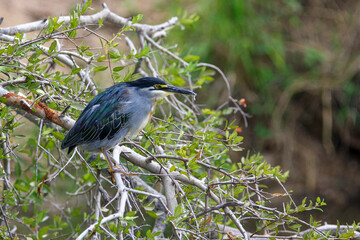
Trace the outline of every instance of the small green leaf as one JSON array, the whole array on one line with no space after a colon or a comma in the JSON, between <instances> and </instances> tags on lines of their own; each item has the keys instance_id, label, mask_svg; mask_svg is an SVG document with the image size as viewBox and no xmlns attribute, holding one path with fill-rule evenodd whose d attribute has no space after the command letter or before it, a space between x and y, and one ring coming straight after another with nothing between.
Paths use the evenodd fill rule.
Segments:
<instances>
[{"instance_id":1,"label":"small green leaf","mask_svg":"<svg viewBox=\"0 0 360 240\"><path fill-rule=\"evenodd\" d=\"M202 109L202 113L205 114L209 115L214 113L215 111L205 108L206 109Z\"/></svg>"},{"instance_id":2,"label":"small green leaf","mask_svg":"<svg viewBox=\"0 0 360 240\"><path fill-rule=\"evenodd\" d=\"M128 216L127 216L123 218L127 221L132 221L138 218L137 216L132 216L134 217Z\"/></svg>"},{"instance_id":3,"label":"small green leaf","mask_svg":"<svg viewBox=\"0 0 360 240\"><path fill-rule=\"evenodd\" d=\"M174 216L175 218L176 216L176 218L180 216L183 210L181 204L178 204L175 209Z\"/></svg>"},{"instance_id":4,"label":"small green leaf","mask_svg":"<svg viewBox=\"0 0 360 240\"><path fill-rule=\"evenodd\" d=\"M16 178L20 178L21 176L21 171L22 173L21 168L21 166L19 162L16 162L15 165L15 176Z\"/></svg>"},{"instance_id":5,"label":"small green leaf","mask_svg":"<svg viewBox=\"0 0 360 240\"><path fill-rule=\"evenodd\" d=\"M186 62L192 62L197 61L201 58L198 56L189 54L187 55L183 58Z\"/></svg>"},{"instance_id":6,"label":"small green leaf","mask_svg":"<svg viewBox=\"0 0 360 240\"><path fill-rule=\"evenodd\" d=\"M62 67L65 67L61 62L54 58L53 61Z\"/></svg>"},{"instance_id":7,"label":"small green leaf","mask_svg":"<svg viewBox=\"0 0 360 240\"><path fill-rule=\"evenodd\" d=\"M58 139L62 141L63 140L65 136L61 133L56 131L53 131L52 134L54 136Z\"/></svg>"},{"instance_id":8,"label":"small green leaf","mask_svg":"<svg viewBox=\"0 0 360 240\"><path fill-rule=\"evenodd\" d=\"M116 66L118 67L114 67L113 70L114 71L118 72L119 71L123 70L125 67L126 66Z\"/></svg>"},{"instance_id":9,"label":"small green leaf","mask_svg":"<svg viewBox=\"0 0 360 240\"><path fill-rule=\"evenodd\" d=\"M9 44L7 48L7 54L10 55L13 53L13 47Z\"/></svg>"},{"instance_id":10,"label":"small green leaf","mask_svg":"<svg viewBox=\"0 0 360 240\"><path fill-rule=\"evenodd\" d=\"M20 182L18 183L17 183L14 185L16 189L20 191L25 192L29 191L30 186L24 182Z\"/></svg>"},{"instance_id":11,"label":"small green leaf","mask_svg":"<svg viewBox=\"0 0 360 240\"><path fill-rule=\"evenodd\" d=\"M138 14L138 15L133 17L132 20L132 24L138 23L139 22L143 19L143 15L142 14Z\"/></svg>"},{"instance_id":12,"label":"small green leaf","mask_svg":"<svg viewBox=\"0 0 360 240\"><path fill-rule=\"evenodd\" d=\"M0 102L5 103L9 100L8 99L4 97L0 97Z\"/></svg>"},{"instance_id":13,"label":"small green leaf","mask_svg":"<svg viewBox=\"0 0 360 240\"><path fill-rule=\"evenodd\" d=\"M0 72L7 73L12 71L13 70L9 67L5 66L0 66Z\"/></svg>"},{"instance_id":14,"label":"small green leaf","mask_svg":"<svg viewBox=\"0 0 360 240\"><path fill-rule=\"evenodd\" d=\"M94 68L93 71L97 72L106 70L108 67L106 66L98 66Z\"/></svg>"},{"instance_id":15,"label":"small green leaf","mask_svg":"<svg viewBox=\"0 0 360 240\"><path fill-rule=\"evenodd\" d=\"M159 218L159 217L155 212L150 210L151 211L147 211L147 214L152 217L155 218Z\"/></svg>"},{"instance_id":16,"label":"small green leaf","mask_svg":"<svg viewBox=\"0 0 360 240\"><path fill-rule=\"evenodd\" d=\"M145 46L141 51L136 54L135 53L135 58L141 58L147 56L147 55L150 51L150 47L149 46Z\"/></svg>"},{"instance_id":17,"label":"small green leaf","mask_svg":"<svg viewBox=\"0 0 360 240\"><path fill-rule=\"evenodd\" d=\"M102 26L103 25L103 21L104 21L102 18L98 20L100 21L98 22L99 26Z\"/></svg>"},{"instance_id":18,"label":"small green leaf","mask_svg":"<svg viewBox=\"0 0 360 240\"><path fill-rule=\"evenodd\" d=\"M233 132L229 137L230 140L234 139L237 135L237 131L236 130L234 131Z\"/></svg>"},{"instance_id":19,"label":"small green leaf","mask_svg":"<svg viewBox=\"0 0 360 240\"><path fill-rule=\"evenodd\" d=\"M92 52L87 51L86 50L85 55L90 57L94 55Z\"/></svg>"},{"instance_id":20,"label":"small green leaf","mask_svg":"<svg viewBox=\"0 0 360 240\"><path fill-rule=\"evenodd\" d=\"M70 73L75 74L76 74L80 72L81 70L81 68L72 68L72 72Z\"/></svg>"},{"instance_id":21,"label":"small green leaf","mask_svg":"<svg viewBox=\"0 0 360 240\"><path fill-rule=\"evenodd\" d=\"M49 49L49 54L51 54L55 49L57 45L57 41L53 41L50 46Z\"/></svg>"},{"instance_id":22,"label":"small green leaf","mask_svg":"<svg viewBox=\"0 0 360 240\"><path fill-rule=\"evenodd\" d=\"M105 60L107 58L105 57L107 56L103 55L97 58L98 63L99 62L101 62Z\"/></svg>"},{"instance_id":23,"label":"small green leaf","mask_svg":"<svg viewBox=\"0 0 360 240\"><path fill-rule=\"evenodd\" d=\"M82 1L86 3L82 5L81 14L82 16L90 6L92 2L92 0L88 0L86 1Z\"/></svg>"}]
</instances>

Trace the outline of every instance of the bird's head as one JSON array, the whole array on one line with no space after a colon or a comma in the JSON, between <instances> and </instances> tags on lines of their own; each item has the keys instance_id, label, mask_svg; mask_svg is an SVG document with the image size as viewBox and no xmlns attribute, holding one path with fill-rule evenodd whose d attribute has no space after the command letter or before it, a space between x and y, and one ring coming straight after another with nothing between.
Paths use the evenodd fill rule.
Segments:
<instances>
[{"instance_id":1,"label":"bird's head","mask_svg":"<svg viewBox=\"0 0 360 240\"><path fill-rule=\"evenodd\" d=\"M141 94L145 94L151 98L156 101L160 100L169 95L178 93L181 94L192 95L196 96L196 93L195 93L191 91L170 85L158 78L149 77L145 77L134 81L126 83L131 87L135 87L139 90Z\"/></svg>"}]
</instances>

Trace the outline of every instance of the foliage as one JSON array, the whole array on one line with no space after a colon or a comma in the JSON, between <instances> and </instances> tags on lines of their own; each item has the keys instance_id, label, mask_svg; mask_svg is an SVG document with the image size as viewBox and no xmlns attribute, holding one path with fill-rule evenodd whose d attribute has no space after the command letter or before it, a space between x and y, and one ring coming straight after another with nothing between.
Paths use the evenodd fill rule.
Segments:
<instances>
[{"instance_id":1,"label":"foliage","mask_svg":"<svg viewBox=\"0 0 360 240\"><path fill-rule=\"evenodd\" d=\"M195 12L201 20L191 24L187 31L173 31L171 35L175 41L182 39L189 43L185 50L199 55L202 59L213 62L230 72L234 72L236 79L233 91L251 100L248 110L256 119L254 130L258 139L267 139L279 146L287 149L289 142L283 143L279 131L286 131L290 135L297 135L295 131L301 131L303 135L310 136L319 140L328 152L333 148L342 145L359 151L359 149L348 141L345 136L357 139L359 134L359 109L355 103L359 101L359 69L357 65L359 57L357 49L358 44L356 18L359 3L349 2L340 4L336 1L317 2L295 0L287 1L260 1L232 0L228 1L205 0L190 4L189 13L183 11L183 15L190 15ZM177 1L171 12L176 12L184 6L184 1ZM325 122L324 130L314 133L313 129L318 127L316 122ZM299 139L295 139L294 150L301 144ZM294 123L305 126L300 129L293 129Z\"/></svg>"},{"instance_id":2,"label":"foliage","mask_svg":"<svg viewBox=\"0 0 360 240\"><path fill-rule=\"evenodd\" d=\"M153 239L159 236L170 238L175 235L181 238L193 238L244 237L244 228L249 235L305 235L312 239L326 236L316 228L320 223L312 220L307 223L296 217L297 213L320 208L325 204L321 198L296 204L282 184L288 176L288 172L282 172L279 167L272 167L258 154L232 160L229 155L231 151L242 151L241 128L228 120L227 116L242 110L238 101L229 96L228 104L216 110L205 108L192 99L186 98L179 100L174 97L162 102L157 115L138 138L122 143L146 158L145 166L134 164L124 152L121 166L127 174L120 176L126 188L117 191L118 184L113 182L105 170L106 162L100 157L77 151L69 155L59 147L66 130L56 125L53 118L39 119L33 117L38 105L44 104L50 108L59 112L59 118L65 114L76 119L84 106L102 86L135 79L142 75L158 75L172 84L182 86L186 84L200 92L202 87L213 80L214 68L200 63L199 57L189 54L180 59L181 54L171 49L167 40L140 31L142 15L136 16L111 37L101 31L105 20L101 20L95 24L82 23L81 14L92 13L88 4L77 7L67 23L62 17L49 18L46 24L34 38L26 38L24 32L15 33L15 37L2 35L0 50L0 88L14 93L27 106L27 112L9 108L10 99L8 93L1 96L1 134L2 145L0 156L4 160L1 167L1 178L4 184L0 235L4 238L60 239L91 236L98 239L100 236ZM275 193L265 187L268 181L273 181L284 189L284 193ZM176 191L171 196L163 188L169 175ZM270 205L274 198L284 199L284 209L278 210ZM166 174L152 172L145 167L151 164L166 170ZM181 23L191 23L196 17L181 19ZM124 198L127 203L125 213L121 202ZM89 42L94 38L98 44L95 48ZM177 204L173 210L169 202L175 200ZM140 44L136 48L134 43L138 35ZM302 233L304 224L311 231ZM161 205L166 195L167 205ZM111 220L103 222L113 215L117 216ZM9 163L15 167L9 172ZM356 233L350 231L348 237ZM91 231L84 231L92 226Z\"/></svg>"}]
</instances>

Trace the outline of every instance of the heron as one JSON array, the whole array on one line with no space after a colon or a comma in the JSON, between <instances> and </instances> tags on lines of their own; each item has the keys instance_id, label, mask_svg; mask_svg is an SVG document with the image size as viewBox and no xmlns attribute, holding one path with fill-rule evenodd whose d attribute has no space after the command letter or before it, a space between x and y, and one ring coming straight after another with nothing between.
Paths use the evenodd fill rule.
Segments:
<instances>
[{"instance_id":1,"label":"heron","mask_svg":"<svg viewBox=\"0 0 360 240\"><path fill-rule=\"evenodd\" d=\"M145 77L134 81L118 83L108 88L93 98L81 113L74 125L66 135L61 145L62 149L68 148L68 153L70 153L77 147L90 152L99 152L103 153L108 164L110 173L121 172L118 166L114 163L112 167L111 160L105 152L118 144L125 138L134 138L147 124L150 120L155 110L158 101L169 95L174 94L197 95L192 91L169 85L161 79L152 77Z\"/></svg>"}]
</instances>

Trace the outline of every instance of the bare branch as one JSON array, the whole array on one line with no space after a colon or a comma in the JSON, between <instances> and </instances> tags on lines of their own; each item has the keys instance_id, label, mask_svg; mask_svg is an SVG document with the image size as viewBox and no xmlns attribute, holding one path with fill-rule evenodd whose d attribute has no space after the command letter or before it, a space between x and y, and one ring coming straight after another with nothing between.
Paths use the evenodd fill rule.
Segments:
<instances>
[{"instance_id":1,"label":"bare branch","mask_svg":"<svg viewBox=\"0 0 360 240\"><path fill-rule=\"evenodd\" d=\"M26 98L10 92L0 86L0 96L6 99L5 104L9 106L24 110L28 113L36 116L42 119L48 120L64 128L69 130L74 125L75 121L68 117L62 116L56 111L47 107L46 105L39 101L38 103L32 102Z\"/></svg>"},{"instance_id":2,"label":"bare branch","mask_svg":"<svg viewBox=\"0 0 360 240\"><path fill-rule=\"evenodd\" d=\"M131 20L127 18L122 17L110 11L104 2L103 7L105 8L96 14L90 15L86 15L80 16L79 21L83 24L98 24L101 18L106 22L108 22L120 27L123 26L131 26L138 31L146 32L151 35L159 31L164 31L172 26L177 23L178 19L176 16L172 18L166 22L158 25L154 25L142 24L138 23L132 24ZM39 31L47 27L50 22L46 19L42 20L36 21L35 22L27 23L11 27L0 28L0 33L7 35L14 35L17 33ZM62 16L58 18L58 23L63 22L63 24L70 24L71 16Z\"/></svg>"}]
</instances>

